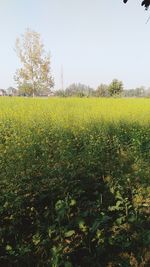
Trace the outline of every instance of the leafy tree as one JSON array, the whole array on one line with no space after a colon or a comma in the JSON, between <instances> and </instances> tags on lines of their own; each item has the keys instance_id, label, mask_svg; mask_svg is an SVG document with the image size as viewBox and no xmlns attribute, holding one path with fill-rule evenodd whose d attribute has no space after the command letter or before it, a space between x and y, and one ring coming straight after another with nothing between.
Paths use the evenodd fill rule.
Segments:
<instances>
[{"instance_id":1,"label":"leafy tree","mask_svg":"<svg viewBox=\"0 0 150 267\"><path fill-rule=\"evenodd\" d=\"M120 81L116 79L114 79L109 86L109 88L108 89L111 96L118 95L120 95L123 91L123 85L122 81Z\"/></svg>"},{"instance_id":2,"label":"leafy tree","mask_svg":"<svg viewBox=\"0 0 150 267\"><path fill-rule=\"evenodd\" d=\"M148 8L150 5L150 0L143 0L141 4L141 5L145 7L145 9L149 9ZM127 3L129 1L127 0L123 0L124 3Z\"/></svg>"},{"instance_id":3,"label":"leafy tree","mask_svg":"<svg viewBox=\"0 0 150 267\"><path fill-rule=\"evenodd\" d=\"M97 88L95 92L95 96L100 97L105 97L109 96L108 85L104 84L100 84Z\"/></svg>"},{"instance_id":4,"label":"leafy tree","mask_svg":"<svg viewBox=\"0 0 150 267\"><path fill-rule=\"evenodd\" d=\"M17 70L14 78L17 83L19 88L27 90L32 96L47 93L51 90L49 89L54 86L54 83L53 78L51 74L50 61L50 55L45 53L44 46L41 41L40 34L36 32L29 29L27 29L24 35L23 34L21 40L17 37L16 44L16 52L22 64L21 68Z\"/></svg>"}]
</instances>

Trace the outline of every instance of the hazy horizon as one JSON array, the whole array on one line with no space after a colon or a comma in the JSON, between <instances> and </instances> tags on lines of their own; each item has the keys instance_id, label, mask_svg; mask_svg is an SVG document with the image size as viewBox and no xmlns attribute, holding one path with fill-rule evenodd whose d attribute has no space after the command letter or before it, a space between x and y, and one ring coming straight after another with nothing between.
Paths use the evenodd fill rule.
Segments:
<instances>
[{"instance_id":1,"label":"hazy horizon","mask_svg":"<svg viewBox=\"0 0 150 267\"><path fill-rule=\"evenodd\" d=\"M140 86L150 87L149 71L150 67L150 61L148 55L148 48L150 44L150 21L146 24L147 19L150 15L149 11L145 11L140 5L140 2L136 0L129 1L125 6L122 0L113 1L93 0L44 0L20 1L0 0L0 31L1 35L0 64L0 71L1 75L0 88L6 88L16 85L13 79L16 69L20 66L20 62L14 50L16 38L23 34L28 27L40 33L46 50L51 52L52 72L55 82L55 89L61 88L61 66L63 66L64 82L64 88L73 83L82 83L95 88L101 83L110 83L113 78L122 80L126 89L133 88Z\"/></svg>"}]
</instances>

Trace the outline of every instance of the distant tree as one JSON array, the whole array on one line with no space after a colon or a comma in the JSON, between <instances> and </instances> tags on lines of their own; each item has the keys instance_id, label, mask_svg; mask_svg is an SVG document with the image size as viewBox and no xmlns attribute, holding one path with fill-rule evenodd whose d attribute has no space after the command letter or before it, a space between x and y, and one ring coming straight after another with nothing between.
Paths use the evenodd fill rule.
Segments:
<instances>
[{"instance_id":1,"label":"distant tree","mask_svg":"<svg viewBox=\"0 0 150 267\"><path fill-rule=\"evenodd\" d=\"M135 88L134 92L135 90L135 97L143 97L145 94L145 90L144 86L139 87Z\"/></svg>"},{"instance_id":2,"label":"distant tree","mask_svg":"<svg viewBox=\"0 0 150 267\"><path fill-rule=\"evenodd\" d=\"M88 97L92 95L94 91L92 88L86 85L79 83L75 84L77 83L74 83L72 84L68 87L66 88L65 93L66 96L73 96L84 97Z\"/></svg>"},{"instance_id":3,"label":"distant tree","mask_svg":"<svg viewBox=\"0 0 150 267\"><path fill-rule=\"evenodd\" d=\"M53 78L51 74L50 61L50 55L45 53L44 46L41 41L40 36L40 34L36 32L29 29L27 29L21 39L17 38L16 43L16 52L22 64L22 68L21 68L17 70L14 78L17 83L19 88L21 88L22 91L26 86L26 90L29 91L32 96L37 95L51 91L50 90L50 88L54 86L54 83Z\"/></svg>"},{"instance_id":4,"label":"distant tree","mask_svg":"<svg viewBox=\"0 0 150 267\"><path fill-rule=\"evenodd\" d=\"M2 89L0 89L0 96L6 96L7 94L6 90Z\"/></svg>"},{"instance_id":5,"label":"distant tree","mask_svg":"<svg viewBox=\"0 0 150 267\"><path fill-rule=\"evenodd\" d=\"M135 97L135 89L125 89L127 90L123 90L123 97Z\"/></svg>"},{"instance_id":6,"label":"distant tree","mask_svg":"<svg viewBox=\"0 0 150 267\"><path fill-rule=\"evenodd\" d=\"M148 90L145 90L145 87L143 86L139 87L138 87L134 89L123 90L123 96L126 97L144 97L148 95Z\"/></svg>"},{"instance_id":7,"label":"distant tree","mask_svg":"<svg viewBox=\"0 0 150 267\"><path fill-rule=\"evenodd\" d=\"M7 93L7 95L12 96L16 96L18 94L18 90L16 88L12 87L8 87L6 91Z\"/></svg>"},{"instance_id":8,"label":"distant tree","mask_svg":"<svg viewBox=\"0 0 150 267\"><path fill-rule=\"evenodd\" d=\"M148 87L146 91L145 89L145 95L146 97L150 97L150 87Z\"/></svg>"},{"instance_id":9,"label":"distant tree","mask_svg":"<svg viewBox=\"0 0 150 267\"><path fill-rule=\"evenodd\" d=\"M109 96L108 85L104 84L100 84L97 88L95 92L95 96L100 97L105 97Z\"/></svg>"},{"instance_id":10,"label":"distant tree","mask_svg":"<svg viewBox=\"0 0 150 267\"><path fill-rule=\"evenodd\" d=\"M150 5L150 0L143 0L141 4L141 5L145 7L146 11L149 7ZM127 3L129 1L127 0L123 0L124 3Z\"/></svg>"},{"instance_id":11,"label":"distant tree","mask_svg":"<svg viewBox=\"0 0 150 267\"><path fill-rule=\"evenodd\" d=\"M60 89L56 91L56 96L63 97L67 96L66 95L64 90Z\"/></svg>"},{"instance_id":12,"label":"distant tree","mask_svg":"<svg viewBox=\"0 0 150 267\"><path fill-rule=\"evenodd\" d=\"M110 96L121 95L121 94L123 91L123 82L116 79L114 79L111 83L108 88L108 90L110 94Z\"/></svg>"}]
</instances>

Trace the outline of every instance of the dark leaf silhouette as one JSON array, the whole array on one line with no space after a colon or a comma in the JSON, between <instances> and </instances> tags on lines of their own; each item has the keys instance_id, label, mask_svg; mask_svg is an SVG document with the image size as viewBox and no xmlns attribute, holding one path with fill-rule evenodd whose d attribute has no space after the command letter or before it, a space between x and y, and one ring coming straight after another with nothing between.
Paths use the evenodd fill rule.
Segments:
<instances>
[{"instance_id":1,"label":"dark leaf silhouette","mask_svg":"<svg viewBox=\"0 0 150 267\"><path fill-rule=\"evenodd\" d=\"M146 11L149 7L150 5L150 0L143 0L141 4L141 5L145 7ZM123 0L124 3L127 3L129 1L127 0Z\"/></svg>"}]
</instances>

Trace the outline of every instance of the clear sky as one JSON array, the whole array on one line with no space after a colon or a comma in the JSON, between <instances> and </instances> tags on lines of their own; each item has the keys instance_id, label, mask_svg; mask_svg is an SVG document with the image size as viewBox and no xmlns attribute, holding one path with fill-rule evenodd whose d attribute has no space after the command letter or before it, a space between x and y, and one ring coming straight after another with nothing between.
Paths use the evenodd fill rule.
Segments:
<instances>
[{"instance_id":1,"label":"clear sky","mask_svg":"<svg viewBox=\"0 0 150 267\"><path fill-rule=\"evenodd\" d=\"M55 88L59 89L61 85L61 65L63 65L64 79L64 85L65 87L74 82L80 82L91 86L95 88L101 83L110 83L113 78L117 78L123 81L125 88L133 88L142 85L150 87L150 21L146 24L147 19L150 15L150 11L146 11L140 5L140 0L129 0L128 4L124 5L122 0L0 0L0 88L6 88L10 86L15 86L13 79L16 70L20 65L19 60L14 50L16 38L23 34L28 27L40 33L46 50L51 52L52 58L52 70L55 81Z\"/></svg>"}]
</instances>

